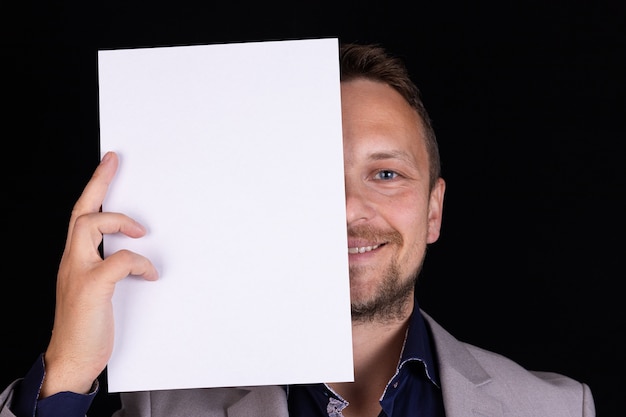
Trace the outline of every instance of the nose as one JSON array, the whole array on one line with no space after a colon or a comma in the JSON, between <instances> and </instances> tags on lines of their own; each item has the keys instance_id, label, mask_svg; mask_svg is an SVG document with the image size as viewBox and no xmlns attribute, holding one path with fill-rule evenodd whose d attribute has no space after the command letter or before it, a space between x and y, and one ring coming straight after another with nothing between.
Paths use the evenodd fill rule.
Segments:
<instances>
[{"instance_id":1,"label":"nose","mask_svg":"<svg viewBox=\"0 0 626 417\"><path fill-rule=\"evenodd\" d=\"M360 179L351 179L346 176L345 181L346 208L347 224L350 225L357 222L370 220L375 214L373 203L368 197L368 191L366 185Z\"/></svg>"}]
</instances>

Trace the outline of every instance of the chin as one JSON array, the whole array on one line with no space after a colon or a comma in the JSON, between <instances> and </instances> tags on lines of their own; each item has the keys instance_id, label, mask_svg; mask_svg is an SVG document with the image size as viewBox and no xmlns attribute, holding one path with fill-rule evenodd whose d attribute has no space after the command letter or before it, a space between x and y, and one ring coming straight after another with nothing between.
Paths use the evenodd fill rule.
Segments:
<instances>
[{"instance_id":1,"label":"chin","mask_svg":"<svg viewBox=\"0 0 626 417\"><path fill-rule=\"evenodd\" d=\"M352 305L366 305L372 302L376 297L376 291L377 289L375 285L362 282L356 282L352 278L350 281L350 297Z\"/></svg>"}]
</instances>

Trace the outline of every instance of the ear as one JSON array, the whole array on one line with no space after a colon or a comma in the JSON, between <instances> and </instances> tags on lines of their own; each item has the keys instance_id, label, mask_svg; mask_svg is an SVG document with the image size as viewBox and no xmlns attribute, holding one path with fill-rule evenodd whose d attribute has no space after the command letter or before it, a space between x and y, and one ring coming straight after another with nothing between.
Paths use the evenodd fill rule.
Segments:
<instances>
[{"instance_id":1,"label":"ear","mask_svg":"<svg viewBox=\"0 0 626 417\"><path fill-rule=\"evenodd\" d=\"M443 205L445 190L446 186L445 181L440 177L431 191L429 199L428 218L427 244L433 243L438 240L442 223Z\"/></svg>"}]
</instances>

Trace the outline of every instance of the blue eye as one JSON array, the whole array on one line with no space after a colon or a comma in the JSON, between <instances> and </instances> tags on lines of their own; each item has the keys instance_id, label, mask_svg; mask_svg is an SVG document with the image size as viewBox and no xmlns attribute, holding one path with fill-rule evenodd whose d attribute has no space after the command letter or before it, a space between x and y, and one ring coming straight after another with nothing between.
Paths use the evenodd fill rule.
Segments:
<instances>
[{"instance_id":1,"label":"blue eye","mask_svg":"<svg viewBox=\"0 0 626 417\"><path fill-rule=\"evenodd\" d=\"M387 170L380 170L374 177L375 179L386 180L391 180L397 177L398 175L395 171Z\"/></svg>"}]
</instances>

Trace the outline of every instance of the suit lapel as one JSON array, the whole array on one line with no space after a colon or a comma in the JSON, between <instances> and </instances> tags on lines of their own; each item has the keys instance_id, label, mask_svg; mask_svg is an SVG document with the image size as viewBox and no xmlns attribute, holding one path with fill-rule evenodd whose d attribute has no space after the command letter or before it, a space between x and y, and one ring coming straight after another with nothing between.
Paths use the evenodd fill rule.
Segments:
<instances>
[{"instance_id":1,"label":"suit lapel","mask_svg":"<svg viewBox=\"0 0 626 417\"><path fill-rule=\"evenodd\" d=\"M465 347L462 343L452 336L429 316L422 311L424 317L431 329L437 357L442 388L445 412L447 417L503 417L502 405L492 397L485 394L481 388L491 383L491 377Z\"/></svg>"},{"instance_id":2,"label":"suit lapel","mask_svg":"<svg viewBox=\"0 0 626 417\"><path fill-rule=\"evenodd\" d=\"M282 387L276 386L259 386L247 388L238 388L246 393L236 402L226 408L227 417L288 417L286 393Z\"/></svg>"}]
</instances>

